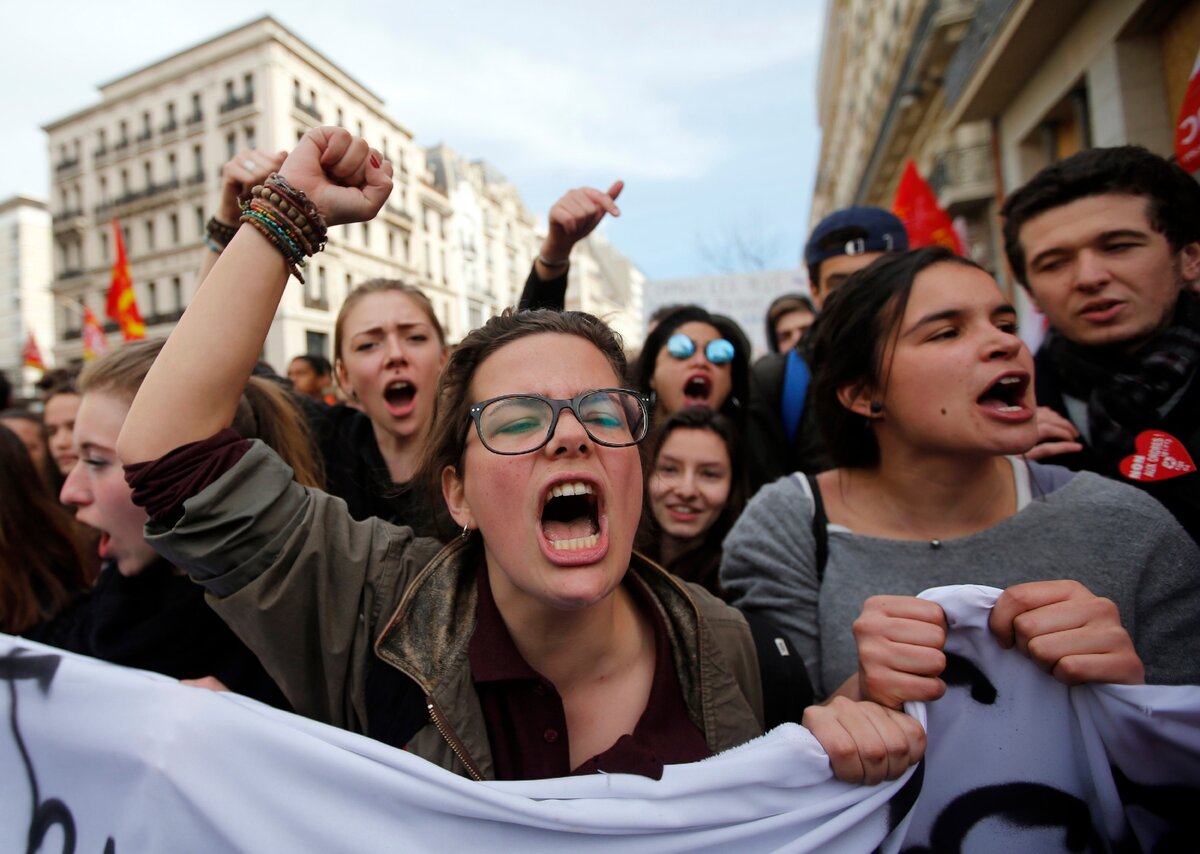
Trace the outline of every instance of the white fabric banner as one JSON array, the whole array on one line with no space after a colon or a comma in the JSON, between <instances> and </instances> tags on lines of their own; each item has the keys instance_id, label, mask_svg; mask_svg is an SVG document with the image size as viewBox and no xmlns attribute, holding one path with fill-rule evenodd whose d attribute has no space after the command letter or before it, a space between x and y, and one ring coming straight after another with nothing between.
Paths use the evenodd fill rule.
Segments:
<instances>
[{"instance_id":1,"label":"white fabric banner","mask_svg":"<svg viewBox=\"0 0 1200 854\"><path fill-rule=\"evenodd\" d=\"M832 781L825 753L805 730L791 724L706 762L668 767L661 782L630 775L604 775L521 782L475 783L451 774L400 750L240 698L179 685L171 679L113 666L0 634L0 819L0 850L127 852L454 850L580 851L619 845L623 851L919 851L963 838L970 852L1027 843L1026 850L1041 850L1042 841L1124 841L1134 829L1145 851L1172 832L1162 803L1200 804L1200 688L1112 687L1065 689L1017 653L1000 651L986 631L986 616L997 590L942 587L926 594L944 606L952 627L949 650L962 658L946 697L928 707L930 746L928 761L897 782L867 788ZM913 707L910 711L925 724L926 707Z\"/></svg>"}]
</instances>

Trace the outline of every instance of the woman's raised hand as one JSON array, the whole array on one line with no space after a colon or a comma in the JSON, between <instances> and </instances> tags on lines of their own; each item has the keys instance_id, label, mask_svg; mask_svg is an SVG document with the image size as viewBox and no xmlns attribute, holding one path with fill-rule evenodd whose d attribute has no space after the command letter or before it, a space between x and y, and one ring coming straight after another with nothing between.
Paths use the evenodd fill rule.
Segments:
<instances>
[{"instance_id":1,"label":"woman's raised hand","mask_svg":"<svg viewBox=\"0 0 1200 854\"><path fill-rule=\"evenodd\" d=\"M293 187L303 192L317 208L329 226L371 220L381 209L392 189L392 165L360 137L353 137L346 129L324 126L308 131L283 163L278 173Z\"/></svg>"},{"instance_id":2,"label":"woman's raised hand","mask_svg":"<svg viewBox=\"0 0 1200 854\"><path fill-rule=\"evenodd\" d=\"M1060 681L1069 685L1093 682L1125 684L1141 684L1145 682L1144 667L1128 633L1121 623L1118 608L1111 600L1097 596L1076 580L1057 580L1024 583L1007 588L996 601L989 619L989 627L1004 649L1016 647Z\"/></svg>"},{"instance_id":3,"label":"woman's raised hand","mask_svg":"<svg viewBox=\"0 0 1200 854\"><path fill-rule=\"evenodd\" d=\"M239 198L247 193L255 186L264 182L270 174L279 170L287 156L287 152L272 153L254 149L242 149L223 166L221 171L222 187L216 217L221 222L227 225L235 226L239 223L241 212L239 205Z\"/></svg>"},{"instance_id":4,"label":"woman's raised hand","mask_svg":"<svg viewBox=\"0 0 1200 854\"><path fill-rule=\"evenodd\" d=\"M910 596L879 595L868 598L852 628L856 639L859 663L859 696L897 710L907 701L931 701L940 698L946 690L945 683L939 678L947 663L943 649L946 640L947 626L943 609L935 603Z\"/></svg>"}]
</instances>

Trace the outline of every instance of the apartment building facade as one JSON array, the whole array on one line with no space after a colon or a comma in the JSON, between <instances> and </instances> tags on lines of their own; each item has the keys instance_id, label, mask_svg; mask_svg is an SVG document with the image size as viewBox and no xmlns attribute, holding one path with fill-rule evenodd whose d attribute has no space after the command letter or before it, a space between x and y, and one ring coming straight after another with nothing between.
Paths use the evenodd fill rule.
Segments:
<instances>
[{"instance_id":1,"label":"apartment building facade","mask_svg":"<svg viewBox=\"0 0 1200 854\"><path fill-rule=\"evenodd\" d=\"M44 201L24 196L16 196L0 202L0 368L20 397L29 395L39 375L37 369L24 368L24 349L31 332L45 359L50 360L49 346L54 342L54 322L53 301L49 287L53 274L51 256L51 216Z\"/></svg>"},{"instance_id":2,"label":"apartment building facade","mask_svg":"<svg viewBox=\"0 0 1200 854\"><path fill-rule=\"evenodd\" d=\"M968 253L1008 284L996 212L1008 192L1023 184L1042 167L1086 147L1137 143L1165 156L1172 155L1174 123L1200 43L1200 0L883 0L830 0L823 39L819 99L822 145L812 223L831 211L854 203L890 207L905 160L912 158L967 237Z\"/></svg>"},{"instance_id":3,"label":"apartment building facade","mask_svg":"<svg viewBox=\"0 0 1200 854\"><path fill-rule=\"evenodd\" d=\"M113 221L121 226L139 306L151 337L167 334L192 297L204 252L204 226L219 202L222 165L241 149L288 150L312 126L340 125L371 140L395 166L394 190L379 216L371 222L331 228L327 249L313 260L304 287L295 282L286 290L264 349L264 358L282 372L291 356L308 352L330 356L336 312L349 288L372 277L398 278L425 290L452 342L505 306L515 304L545 229L526 208L517 190L486 162L469 162L444 145L425 151L408 128L386 114L381 98L271 17L264 17L100 86L100 102L44 126L51 156L54 336L46 335L59 365L82 359L80 328L84 304L101 318L115 254ZM621 306L640 328L640 281L626 283ZM604 312L612 306L606 292L580 300L578 291L571 299L582 308ZM108 324L109 336L116 341L116 324Z\"/></svg>"}]
</instances>

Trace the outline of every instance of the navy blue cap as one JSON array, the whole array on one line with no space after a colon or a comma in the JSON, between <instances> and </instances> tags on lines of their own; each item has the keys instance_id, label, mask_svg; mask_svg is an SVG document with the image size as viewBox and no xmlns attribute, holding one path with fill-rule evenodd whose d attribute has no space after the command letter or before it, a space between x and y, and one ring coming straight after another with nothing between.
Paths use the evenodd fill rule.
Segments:
<instances>
[{"instance_id":1,"label":"navy blue cap","mask_svg":"<svg viewBox=\"0 0 1200 854\"><path fill-rule=\"evenodd\" d=\"M813 231L805 247L805 261L808 266L814 266L829 258L841 255L858 255L871 252L899 252L908 250L908 238L903 223L895 214L880 208L872 207L852 207L836 211L822 220ZM844 240L837 233L843 231L848 232Z\"/></svg>"}]
</instances>

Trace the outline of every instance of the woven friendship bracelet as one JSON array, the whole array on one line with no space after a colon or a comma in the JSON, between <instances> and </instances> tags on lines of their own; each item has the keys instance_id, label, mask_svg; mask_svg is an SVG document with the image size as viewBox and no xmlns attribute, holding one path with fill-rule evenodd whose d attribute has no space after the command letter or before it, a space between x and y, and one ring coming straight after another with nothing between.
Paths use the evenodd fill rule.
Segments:
<instances>
[{"instance_id":1,"label":"woven friendship bracelet","mask_svg":"<svg viewBox=\"0 0 1200 854\"><path fill-rule=\"evenodd\" d=\"M310 235L298 228L274 206L257 198L252 198L247 208L272 222L298 246L302 255L310 256L316 253L317 249L313 244Z\"/></svg>"},{"instance_id":2,"label":"woven friendship bracelet","mask_svg":"<svg viewBox=\"0 0 1200 854\"><path fill-rule=\"evenodd\" d=\"M286 230L260 212L247 209L242 213L241 222L249 224L262 234L281 254L288 267L289 274L296 277L303 285L306 281L300 269L308 264L298 244L290 238Z\"/></svg>"},{"instance_id":3,"label":"woven friendship bracelet","mask_svg":"<svg viewBox=\"0 0 1200 854\"><path fill-rule=\"evenodd\" d=\"M239 200L242 208L241 222L248 223L262 234L283 255L291 274L304 284L302 270L307 264L306 258L324 249L327 237L327 228L319 211L303 192L295 189L276 173L272 173L262 185L256 186L245 196Z\"/></svg>"}]
</instances>

